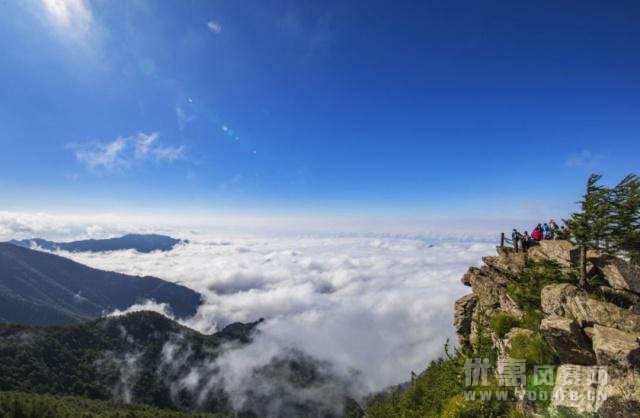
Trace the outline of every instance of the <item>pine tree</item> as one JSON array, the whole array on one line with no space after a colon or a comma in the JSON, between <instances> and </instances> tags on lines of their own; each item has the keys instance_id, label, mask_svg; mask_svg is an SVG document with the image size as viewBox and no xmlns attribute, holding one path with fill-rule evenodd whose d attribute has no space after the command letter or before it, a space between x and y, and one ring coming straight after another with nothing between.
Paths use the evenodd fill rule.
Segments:
<instances>
[{"instance_id":1,"label":"pine tree","mask_svg":"<svg viewBox=\"0 0 640 418\"><path fill-rule=\"evenodd\" d=\"M617 253L628 256L631 262L635 264L640 264L640 179L637 175L631 174L623 179L612 191L613 212L611 225L612 233L612 250Z\"/></svg>"},{"instance_id":2,"label":"pine tree","mask_svg":"<svg viewBox=\"0 0 640 418\"><path fill-rule=\"evenodd\" d=\"M580 285L585 287L587 275L587 251L590 249L597 249L606 248L610 246L612 238L612 231L611 226L613 206L611 196L611 190L598 184L602 176L596 174L592 174L587 181L586 193L580 203L582 211L573 213L570 218L564 222L570 227L573 236L580 249Z\"/></svg>"}]
</instances>

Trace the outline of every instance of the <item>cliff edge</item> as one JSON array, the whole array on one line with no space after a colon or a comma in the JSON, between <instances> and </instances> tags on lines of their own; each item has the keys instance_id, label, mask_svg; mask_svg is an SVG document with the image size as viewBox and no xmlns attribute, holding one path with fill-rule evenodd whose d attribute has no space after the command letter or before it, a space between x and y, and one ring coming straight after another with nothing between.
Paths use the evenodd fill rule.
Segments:
<instances>
[{"instance_id":1,"label":"cliff edge","mask_svg":"<svg viewBox=\"0 0 640 418\"><path fill-rule=\"evenodd\" d=\"M576 269L580 250L569 241L540 241L526 253L498 247L496 256L483 257L483 266L470 268L461 280L463 284L471 287L472 292L456 301L454 323L459 340L460 351L467 358L491 356L495 352L495 358L487 360L496 367L490 371L500 383L504 383L504 371L521 359L526 362L527 379L513 385L519 411L525 416L568 415L614 417L640 417L640 269L620 258L594 252L588 254L588 284L583 287L578 286ZM548 388L548 394L542 399L540 388ZM548 380L541 385L542 378Z\"/></svg>"}]
</instances>

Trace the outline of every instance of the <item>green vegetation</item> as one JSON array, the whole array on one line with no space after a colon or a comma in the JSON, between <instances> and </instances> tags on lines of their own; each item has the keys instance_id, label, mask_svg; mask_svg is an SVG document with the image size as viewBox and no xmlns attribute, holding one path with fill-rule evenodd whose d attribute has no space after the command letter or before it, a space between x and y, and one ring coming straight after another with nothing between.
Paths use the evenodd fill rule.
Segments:
<instances>
[{"instance_id":1,"label":"green vegetation","mask_svg":"<svg viewBox=\"0 0 640 418\"><path fill-rule=\"evenodd\" d=\"M520 320L512 315L505 313L497 313L491 320L491 328L500 338L504 338L505 336L511 329L520 325Z\"/></svg>"},{"instance_id":2,"label":"green vegetation","mask_svg":"<svg viewBox=\"0 0 640 418\"><path fill-rule=\"evenodd\" d=\"M551 365L557 363L553 350L540 334L535 334L531 336L521 334L516 334L511 340L511 348L509 352L510 357L518 359L522 359L526 360L527 368L533 368L534 365Z\"/></svg>"},{"instance_id":3,"label":"green vegetation","mask_svg":"<svg viewBox=\"0 0 640 418\"><path fill-rule=\"evenodd\" d=\"M474 399L468 400L464 398L464 392L470 389L478 389L484 391L499 390L505 390L504 386L498 389L494 378L490 375L491 385L474 388L467 388L464 383L464 364L467 357L458 352L455 356L436 360L409 386L405 390L397 388L387 393L379 395L371 402L366 411L367 418L396 418L455 417L490 417L505 416L513 407L512 403L493 399L489 400Z\"/></svg>"},{"instance_id":4,"label":"green vegetation","mask_svg":"<svg viewBox=\"0 0 640 418\"><path fill-rule=\"evenodd\" d=\"M213 335L203 335L180 325L159 314L148 312L138 312L132 314L73 325L56 327L39 327L15 325L0 325L0 390L59 395L81 396L99 400L126 399L130 396L133 402L151 405L162 408L193 409L197 402L193 394L185 391L177 396L171 396L170 382L177 376L171 368L163 366L163 349L167 343L173 342L178 353L189 350L190 356L184 367L188 368L203 361L213 361L220 346L230 340L223 331ZM227 411L226 398L212 393L201 406L209 411ZM124 364L129 364L130 375L123 371ZM122 376L129 376L124 385Z\"/></svg>"},{"instance_id":5,"label":"green vegetation","mask_svg":"<svg viewBox=\"0 0 640 418\"><path fill-rule=\"evenodd\" d=\"M0 416L4 418L75 418L79 417L86 418L224 418L224 415L198 414L192 414L178 411L162 409L142 405L124 404L93 400L79 397L44 395L31 394L19 392L0 392Z\"/></svg>"},{"instance_id":6,"label":"green vegetation","mask_svg":"<svg viewBox=\"0 0 640 418\"><path fill-rule=\"evenodd\" d=\"M519 307L525 311L539 311L541 308L541 292L544 287L550 284L561 283L576 283L577 279L575 273L563 270L556 262L549 260L544 260L535 262L529 261L525 270L520 276L517 281L508 285L507 290L508 295L517 303Z\"/></svg>"}]
</instances>

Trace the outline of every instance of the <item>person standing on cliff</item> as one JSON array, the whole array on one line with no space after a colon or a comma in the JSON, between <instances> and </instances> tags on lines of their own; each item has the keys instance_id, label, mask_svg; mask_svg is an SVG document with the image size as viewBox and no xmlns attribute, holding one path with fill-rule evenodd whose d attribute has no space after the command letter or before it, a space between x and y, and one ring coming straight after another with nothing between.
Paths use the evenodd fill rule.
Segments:
<instances>
[{"instance_id":1,"label":"person standing on cliff","mask_svg":"<svg viewBox=\"0 0 640 418\"><path fill-rule=\"evenodd\" d=\"M531 238L535 241L540 241L543 237L542 235L543 233L541 224L538 224L532 232L531 234Z\"/></svg>"},{"instance_id":2,"label":"person standing on cliff","mask_svg":"<svg viewBox=\"0 0 640 418\"><path fill-rule=\"evenodd\" d=\"M522 236L517 230L518 229L513 229L512 233L511 235L513 248L517 250L519 246L520 245L518 245L521 240Z\"/></svg>"},{"instance_id":3,"label":"person standing on cliff","mask_svg":"<svg viewBox=\"0 0 640 418\"><path fill-rule=\"evenodd\" d=\"M527 252L530 245L530 242L531 238L528 233L528 231L524 231L524 232L521 237L521 243L523 251L523 252Z\"/></svg>"}]
</instances>

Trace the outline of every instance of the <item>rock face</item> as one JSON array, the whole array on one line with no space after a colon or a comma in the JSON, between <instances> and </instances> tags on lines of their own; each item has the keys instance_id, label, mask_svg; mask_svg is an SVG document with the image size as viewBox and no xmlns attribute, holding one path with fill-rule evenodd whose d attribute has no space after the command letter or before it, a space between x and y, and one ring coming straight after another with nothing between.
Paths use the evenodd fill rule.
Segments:
<instances>
[{"instance_id":1,"label":"rock face","mask_svg":"<svg viewBox=\"0 0 640 418\"><path fill-rule=\"evenodd\" d=\"M592 367L570 364L564 364L559 366L556 372L556 385L554 389L550 410L555 414L563 412L567 412L575 414L584 415L595 414L602 405L602 400L606 395L606 390L603 385L599 385L597 380L592 378Z\"/></svg>"},{"instance_id":2,"label":"rock face","mask_svg":"<svg viewBox=\"0 0 640 418\"><path fill-rule=\"evenodd\" d=\"M553 348L562 363L572 363L582 365L592 365L596 363L596 359L589 340L576 321L570 319L557 316L552 316L543 319L540 326L540 331L545 339Z\"/></svg>"},{"instance_id":3,"label":"rock face","mask_svg":"<svg viewBox=\"0 0 640 418\"><path fill-rule=\"evenodd\" d=\"M568 317L574 319L583 327L596 324L619 329L626 332L635 333L640 333L640 316L627 309L622 308L611 303L593 299L584 291L571 284L555 284L544 287L541 293L541 303L544 314Z\"/></svg>"},{"instance_id":4,"label":"rock face","mask_svg":"<svg viewBox=\"0 0 640 418\"><path fill-rule=\"evenodd\" d=\"M602 263L598 266L613 289L630 291L636 294L640 294L640 268L631 265L625 261L614 257L607 257L602 259Z\"/></svg>"},{"instance_id":5,"label":"rock face","mask_svg":"<svg viewBox=\"0 0 640 418\"><path fill-rule=\"evenodd\" d=\"M471 346L470 338L471 334L472 314L477 302L477 297L473 294L468 294L456 301L455 305L454 324L459 340L460 346L468 348Z\"/></svg>"},{"instance_id":6,"label":"rock face","mask_svg":"<svg viewBox=\"0 0 640 418\"><path fill-rule=\"evenodd\" d=\"M570 242L563 240L545 240L538 242L538 245L532 246L528 252L529 258L535 261L549 260L557 262L561 267L571 267L577 264L579 260L579 248Z\"/></svg>"},{"instance_id":7,"label":"rock face","mask_svg":"<svg viewBox=\"0 0 640 418\"><path fill-rule=\"evenodd\" d=\"M506 248L498 248L498 256L483 257L484 266L470 268L463 278L462 283L472 288L472 293L459 299L455 306L455 325L462 349L477 352L481 335L488 333L500 360L508 358L513 338L517 335L535 338L538 332L552 348L558 360L553 397L548 411L535 411L525 402L521 408L525 415L565 413L576 415L592 415L602 417L640 417L640 303L640 269L630 265L624 260L591 251L587 255L592 274L605 278L609 285L596 289L582 289L568 282L550 284L542 288L538 315L543 315L540 324L528 330L517 325L500 338L492 328L494 315L506 313L527 325L528 317L509 295L512 283L518 290L527 284L519 278L528 268L528 261L553 261L565 272L577 268L579 249L568 241L542 241L526 253L516 253Z\"/></svg>"},{"instance_id":8,"label":"rock face","mask_svg":"<svg viewBox=\"0 0 640 418\"><path fill-rule=\"evenodd\" d=\"M561 316L565 315L565 310L568 302L578 295L582 295L585 293L577 288L577 287L571 284L566 283L564 284L555 284L544 287L541 293L541 305L544 313L550 315L557 315Z\"/></svg>"},{"instance_id":9,"label":"rock face","mask_svg":"<svg viewBox=\"0 0 640 418\"><path fill-rule=\"evenodd\" d=\"M630 334L617 329L598 325L594 325L592 333L593 348L599 364L612 366L625 369L636 368L640 368L640 343L638 340L638 335Z\"/></svg>"},{"instance_id":10,"label":"rock face","mask_svg":"<svg viewBox=\"0 0 640 418\"><path fill-rule=\"evenodd\" d=\"M640 333L640 315L635 314L628 310L619 307L611 303L593 299L584 295L579 295L572 298L565 307L566 312L583 326L589 326L593 324L597 324L617 329L631 333Z\"/></svg>"}]
</instances>

